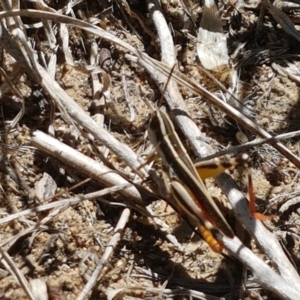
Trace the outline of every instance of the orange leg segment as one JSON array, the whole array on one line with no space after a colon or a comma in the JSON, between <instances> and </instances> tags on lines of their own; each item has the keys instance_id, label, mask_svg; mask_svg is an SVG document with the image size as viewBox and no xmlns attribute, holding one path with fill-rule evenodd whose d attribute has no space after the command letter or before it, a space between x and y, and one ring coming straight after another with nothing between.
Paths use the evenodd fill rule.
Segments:
<instances>
[{"instance_id":1,"label":"orange leg segment","mask_svg":"<svg viewBox=\"0 0 300 300\"><path fill-rule=\"evenodd\" d=\"M272 216L267 216L263 214L255 212L255 195L253 185L252 177L251 173L251 169L252 168L248 167L248 185L249 203L249 209L251 216L259 220L266 220L272 218Z\"/></svg>"}]
</instances>

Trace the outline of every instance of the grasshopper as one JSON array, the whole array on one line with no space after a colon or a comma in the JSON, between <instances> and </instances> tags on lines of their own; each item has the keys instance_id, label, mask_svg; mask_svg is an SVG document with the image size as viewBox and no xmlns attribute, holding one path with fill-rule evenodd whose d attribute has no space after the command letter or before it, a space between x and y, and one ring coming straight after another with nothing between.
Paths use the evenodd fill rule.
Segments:
<instances>
[{"instance_id":1,"label":"grasshopper","mask_svg":"<svg viewBox=\"0 0 300 300\"><path fill-rule=\"evenodd\" d=\"M159 156L162 160L162 164L168 175L168 186L167 188L170 193L171 198L169 202L178 213L194 228L196 223L197 229L204 239L215 252L221 252L223 248L222 235L233 238L234 234L231 228L208 192L205 185L200 176L196 168L179 138L176 132L173 124L167 114L160 110L153 111L148 130L149 138ZM217 170L217 174L223 172L227 166L223 164L219 165L220 170ZM213 175L216 176L216 171Z\"/></svg>"}]
</instances>

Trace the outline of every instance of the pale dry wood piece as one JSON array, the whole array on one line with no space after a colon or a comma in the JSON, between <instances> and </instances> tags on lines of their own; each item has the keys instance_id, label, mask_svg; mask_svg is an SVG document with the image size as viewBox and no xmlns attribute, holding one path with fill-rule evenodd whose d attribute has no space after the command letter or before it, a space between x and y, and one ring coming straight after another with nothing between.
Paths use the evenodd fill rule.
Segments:
<instances>
[{"instance_id":1,"label":"pale dry wood piece","mask_svg":"<svg viewBox=\"0 0 300 300\"><path fill-rule=\"evenodd\" d=\"M44 171L43 176L40 180L35 183L35 195L39 202L41 203L48 199L53 197L57 188L57 185L53 178L47 173L45 172Z\"/></svg>"},{"instance_id":2,"label":"pale dry wood piece","mask_svg":"<svg viewBox=\"0 0 300 300\"><path fill-rule=\"evenodd\" d=\"M123 211L117 224L115 229L114 230L114 234L109 242L103 255L100 261L100 262L94 271L89 280L80 294L77 298L77 300L83 300L90 292L96 283L99 278L99 276L106 265L113 254L115 249L121 238L125 227L126 226L130 216L130 210L126 208Z\"/></svg>"},{"instance_id":3,"label":"pale dry wood piece","mask_svg":"<svg viewBox=\"0 0 300 300\"><path fill-rule=\"evenodd\" d=\"M176 53L172 37L169 30L168 26L159 26L161 24L167 25L165 19L160 9L160 6L157 0L151 1L152 0L147 0L148 10L153 21L155 27L157 31L158 37L161 44L161 61L167 64L172 69L177 63ZM166 92L173 91L175 96L179 96L182 100L182 98L177 85L172 79L168 81L168 85L166 88ZM161 91L165 89L164 84L166 82L166 78L161 77L159 78L154 78L157 84ZM151 72L148 73L152 76Z\"/></svg>"},{"instance_id":4,"label":"pale dry wood piece","mask_svg":"<svg viewBox=\"0 0 300 300\"><path fill-rule=\"evenodd\" d=\"M46 19L42 19L43 26L46 36L48 39L50 49L54 49L55 48L57 43L55 35L52 28L52 22ZM33 4L36 8L38 10L51 12L56 13L56 10L50 7L42 0L37 0L39 1L34 1Z\"/></svg>"},{"instance_id":5,"label":"pale dry wood piece","mask_svg":"<svg viewBox=\"0 0 300 300\"><path fill-rule=\"evenodd\" d=\"M90 65L97 65L99 64L98 51L99 51L98 46L95 40L93 39L92 38L91 43L90 48L91 46L90 53Z\"/></svg>"},{"instance_id":6,"label":"pale dry wood piece","mask_svg":"<svg viewBox=\"0 0 300 300\"><path fill-rule=\"evenodd\" d=\"M80 173L92 178L97 181L106 186L111 186L129 183L125 179L114 171L110 169L102 164L68 146L44 133L40 131L34 131L31 142L33 146L34 146L44 153L57 158L65 164L75 169L80 170ZM123 196L136 202L142 204L140 194L135 187L132 186L121 192Z\"/></svg>"},{"instance_id":7,"label":"pale dry wood piece","mask_svg":"<svg viewBox=\"0 0 300 300\"><path fill-rule=\"evenodd\" d=\"M198 33L197 54L204 68L208 70L216 70L225 66L228 66L229 60L227 45L227 40L225 34L224 34L222 25L218 10L214 0L204 0L204 7L201 21L200 26Z\"/></svg>"},{"instance_id":8,"label":"pale dry wood piece","mask_svg":"<svg viewBox=\"0 0 300 300\"><path fill-rule=\"evenodd\" d=\"M272 63L271 67L281 75L285 77L287 76L288 77L292 80L296 82L298 84L300 84L300 74L299 69L295 66L288 62L287 63L288 67L285 68L280 66L279 64L273 63Z\"/></svg>"},{"instance_id":9,"label":"pale dry wood piece","mask_svg":"<svg viewBox=\"0 0 300 300\"><path fill-rule=\"evenodd\" d=\"M241 145L232 147L225 150L220 151L217 153L198 160L198 162L199 162L212 159L216 157L225 156L223 155L237 153L248 150L256 146L271 142L272 141L278 140L289 139L294 138L300 136L300 130L297 131L295 131L278 135L270 138L260 139L259 138Z\"/></svg>"},{"instance_id":10,"label":"pale dry wood piece","mask_svg":"<svg viewBox=\"0 0 300 300\"><path fill-rule=\"evenodd\" d=\"M6 20L6 24L5 25L12 28L11 32L13 36L14 35L19 35L20 38L24 40L25 36L25 34L26 33L22 32L22 27L23 25L20 17L16 16L12 17L8 17ZM15 1L5 0L0 2L3 10L5 11L9 11L13 10L20 9L20 5L19 1Z\"/></svg>"},{"instance_id":11,"label":"pale dry wood piece","mask_svg":"<svg viewBox=\"0 0 300 300\"><path fill-rule=\"evenodd\" d=\"M93 103L100 100L100 98L101 90L103 89L103 85L101 84L99 80L98 73L96 72L92 72L91 75L92 83L93 99ZM100 127L103 127L103 123L102 126ZM104 103L101 104L104 105ZM96 111L98 111L97 108Z\"/></svg>"},{"instance_id":12,"label":"pale dry wood piece","mask_svg":"<svg viewBox=\"0 0 300 300\"><path fill-rule=\"evenodd\" d=\"M81 275L84 279L87 282L90 278L90 274L92 271L92 269L87 262L88 260L92 260L95 265L99 264L100 261L98 257L97 253L92 252L88 252L84 254L84 255L80 260L79 264L78 262L78 267ZM103 243L104 242L99 242L103 250L105 246Z\"/></svg>"},{"instance_id":13,"label":"pale dry wood piece","mask_svg":"<svg viewBox=\"0 0 300 300\"><path fill-rule=\"evenodd\" d=\"M99 61L98 54L98 50L99 52L98 46L95 40L95 36L92 34L85 32L83 32L83 33L86 38L86 39L90 44L90 65L98 65ZM78 14L81 19L87 22L89 21L86 16L84 12L82 10L78 10Z\"/></svg>"},{"instance_id":14,"label":"pale dry wood piece","mask_svg":"<svg viewBox=\"0 0 300 300\"><path fill-rule=\"evenodd\" d=\"M57 45L54 47L53 48L50 57L47 67L48 72L52 79L55 79L56 70L57 60L57 51L59 46Z\"/></svg>"},{"instance_id":15,"label":"pale dry wood piece","mask_svg":"<svg viewBox=\"0 0 300 300\"><path fill-rule=\"evenodd\" d=\"M105 84L99 82L99 75L101 75L96 73L97 72L92 72L91 75L92 83L93 97L92 104L90 104L94 106L93 113L94 111L93 119L98 123L101 128L104 128L104 122L105 118L103 112L103 110L105 103L104 97L102 92ZM99 63L100 58L100 54L98 55L99 50L96 42L93 38L91 41L90 62L91 65L98 65ZM109 83L106 88L108 89L109 87Z\"/></svg>"},{"instance_id":16,"label":"pale dry wood piece","mask_svg":"<svg viewBox=\"0 0 300 300\"><path fill-rule=\"evenodd\" d=\"M292 208L291 207L299 204L300 202L300 197L295 197L291 199L290 199L283 204L279 209L279 212L282 214L288 210Z\"/></svg>"},{"instance_id":17,"label":"pale dry wood piece","mask_svg":"<svg viewBox=\"0 0 300 300\"><path fill-rule=\"evenodd\" d=\"M105 118L104 113L105 102L109 103L111 102L110 91L110 86L111 80L109 75L103 70L101 74L96 74L96 72L92 72L91 76L92 80L93 88L93 98L94 112L93 119L98 123L101 128L104 128L104 122ZM99 80L99 79L99 75L101 79L101 84Z\"/></svg>"},{"instance_id":18,"label":"pale dry wood piece","mask_svg":"<svg viewBox=\"0 0 300 300\"><path fill-rule=\"evenodd\" d=\"M29 281L32 291L32 292L35 298L35 300L47 300L49 299L48 290L47 292L47 287L46 283L42 280L38 278L37 279L33 279Z\"/></svg>"},{"instance_id":19,"label":"pale dry wood piece","mask_svg":"<svg viewBox=\"0 0 300 300\"><path fill-rule=\"evenodd\" d=\"M62 48L62 49L66 63L72 65L74 65L74 62L72 54L69 48L69 32L67 28L66 24L62 23L60 24L59 25L59 35L61 40Z\"/></svg>"},{"instance_id":20,"label":"pale dry wood piece","mask_svg":"<svg viewBox=\"0 0 300 300\"><path fill-rule=\"evenodd\" d=\"M102 128L104 128L104 122L105 118L103 113L103 109L105 104L105 102L103 94L100 98L101 92L103 89L103 85L99 80L99 76L96 72L92 72L91 77L92 81L93 99L93 114L94 112L93 118L98 125Z\"/></svg>"},{"instance_id":21,"label":"pale dry wood piece","mask_svg":"<svg viewBox=\"0 0 300 300\"><path fill-rule=\"evenodd\" d=\"M129 184L125 179L114 171L110 169L98 162L88 157L44 133L39 131L34 131L32 139L32 144L44 153L56 157L65 164L73 168L75 167L83 173L106 186L116 186ZM143 201L139 192L135 187L131 185L119 192L124 196L124 205L127 198L126 205L133 208L138 211L140 211L143 215L152 216L154 222L160 229L166 233L166 238L172 242L180 251L182 248L173 235L169 234L168 231L169 227L158 218L153 216L154 215L150 208L145 209ZM5 218L5 220L9 219L9 216ZM108 203L111 205L114 203ZM1 218L0 223L1 225Z\"/></svg>"},{"instance_id":22,"label":"pale dry wood piece","mask_svg":"<svg viewBox=\"0 0 300 300\"><path fill-rule=\"evenodd\" d=\"M177 61L175 49L172 37L170 34L169 28L166 32L166 28L162 26L159 25L166 21L160 9L160 5L159 5L158 1L155 1L147 0L148 8L148 10L152 19L158 35L160 42L163 42L163 48L161 45L161 61L167 63L172 68ZM160 83L163 84L164 82Z\"/></svg>"},{"instance_id":23,"label":"pale dry wood piece","mask_svg":"<svg viewBox=\"0 0 300 300\"><path fill-rule=\"evenodd\" d=\"M94 41L94 36L89 36L88 34L88 40L90 40L90 58L89 56L90 65L95 66L99 64L99 57L98 53L99 49L97 44L95 40Z\"/></svg>"}]
</instances>

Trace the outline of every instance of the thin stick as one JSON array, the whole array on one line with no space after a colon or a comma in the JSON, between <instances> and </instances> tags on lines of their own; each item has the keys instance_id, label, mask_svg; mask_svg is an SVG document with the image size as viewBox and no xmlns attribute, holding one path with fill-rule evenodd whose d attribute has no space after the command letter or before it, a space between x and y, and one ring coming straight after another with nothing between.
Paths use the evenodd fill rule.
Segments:
<instances>
[{"instance_id":1,"label":"thin stick","mask_svg":"<svg viewBox=\"0 0 300 300\"><path fill-rule=\"evenodd\" d=\"M21 271L16 265L12 259L7 252L2 249L2 247L0 247L0 250L1 260L4 260L7 264L9 266L8 271L14 276L18 279L19 283L23 288L29 299L34 300L36 300L31 290L30 286L28 282L24 276Z\"/></svg>"},{"instance_id":2,"label":"thin stick","mask_svg":"<svg viewBox=\"0 0 300 300\"><path fill-rule=\"evenodd\" d=\"M197 162L199 162L213 159L217 157L223 156L227 154L234 154L247 150L256 146L260 145L274 141L288 139L300 136L300 130L296 131L282 134L268 138L262 139L256 139L252 141L248 142L244 144L228 148L228 149L220 151L212 155L204 157L198 160Z\"/></svg>"},{"instance_id":3,"label":"thin stick","mask_svg":"<svg viewBox=\"0 0 300 300\"><path fill-rule=\"evenodd\" d=\"M107 246L105 251L100 261L100 262L94 271L89 280L80 294L77 298L77 300L83 300L89 293L95 285L98 278L109 259L112 255L116 247L122 236L122 233L129 219L130 215L130 210L126 208L127 209L124 209L114 231L114 234L111 239Z\"/></svg>"}]
</instances>

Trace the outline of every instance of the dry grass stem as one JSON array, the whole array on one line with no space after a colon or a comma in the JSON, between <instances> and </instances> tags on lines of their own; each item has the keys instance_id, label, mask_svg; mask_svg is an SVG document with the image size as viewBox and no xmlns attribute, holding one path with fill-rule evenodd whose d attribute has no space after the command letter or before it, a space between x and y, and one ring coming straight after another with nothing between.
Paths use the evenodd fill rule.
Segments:
<instances>
[{"instance_id":1,"label":"dry grass stem","mask_svg":"<svg viewBox=\"0 0 300 300\"><path fill-rule=\"evenodd\" d=\"M0 4L1 85L0 94L3 116L1 136L0 189L1 263L6 271L0 278L0 286L4 299L48 299L52 292L60 299L143 299L147 298L214 299L229 293L232 299L255 297L249 289L249 281L255 281L261 289L256 292L260 298L300 299L299 256L299 175L299 98L298 91L300 62L295 50L300 40L299 29L294 23L300 11L298 6L268 1L240 3L205 1L202 9L196 0L170 1L147 0L143 6L140 1L47 1L23 2L2 0ZM168 202L167 191L161 192L162 164L159 158L150 162L149 138L146 133L150 113L146 104L158 100L162 94L177 131L193 160L240 152L253 147L253 177L259 205L272 197L282 204L281 209L271 206L275 219L262 222L250 216L247 199L242 192L243 176L223 174L215 179L224 194L211 182L206 181L208 192L218 199L225 217L233 210L237 225L229 220L236 235L233 239L223 236L224 254L239 260L242 266L212 252L202 240L189 238L191 234L174 211L157 194ZM241 132L250 142L236 146L235 131ZM207 278L213 281L213 290L204 290ZM246 228L252 239L243 238L242 228ZM203 70L193 58L197 51ZM278 236L281 232L286 250L281 246ZM198 35L196 44L186 37ZM224 195L228 198L232 208L228 209ZM230 279L223 275L224 264ZM266 142L270 147L259 147ZM243 276L242 268L249 270Z\"/></svg>"},{"instance_id":2,"label":"dry grass stem","mask_svg":"<svg viewBox=\"0 0 300 300\"><path fill-rule=\"evenodd\" d=\"M104 196L108 194L112 194L124 189L128 188L132 186L130 183L126 183L128 184L118 185L108 188L106 188L100 191L72 198L73 199L66 199L53 202L37 206L38 207L31 208L14 214L10 214L9 216L1 218L0 220L0 224L6 223L24 216L34 213L36 213L55 208L65 208L70 206L79 204L81 201L91 199L95 199Z\"/></svg>"},{"instance_id":3,"label":"dry grass stem","mask_svg":"<svg viewBox=\"0 0 300 300\"><path fill-rule=\"evenodd\" d=\"M5 251L0 247L1 260L2 264L4 260L5 261L4 265L6 266L7 271L9 271L18 281L23 288L27 295L30 300L34 300L36 299L32 292L29 284L27 280L20 270L6 251Z\"/></svg>"},{"instance_id":4,"label":"dry grass stem","mask_svg":"<svg viewBox=\"0 0 300 300\"><path fill-rule=\"evenodd\" d=\"M106 264L107 264L110 257L114 252L114 250L121 238L125 227L126 226L130 216L130 210L126 208L127 209L124 209L116 226L114 230L114 234L109 242L105 251L100 261L89 280L85 286L81 293L77 298L77 300L83 300L91 290L94 286L99 278L98 278Z\"/></svg>"}]
</instances>

